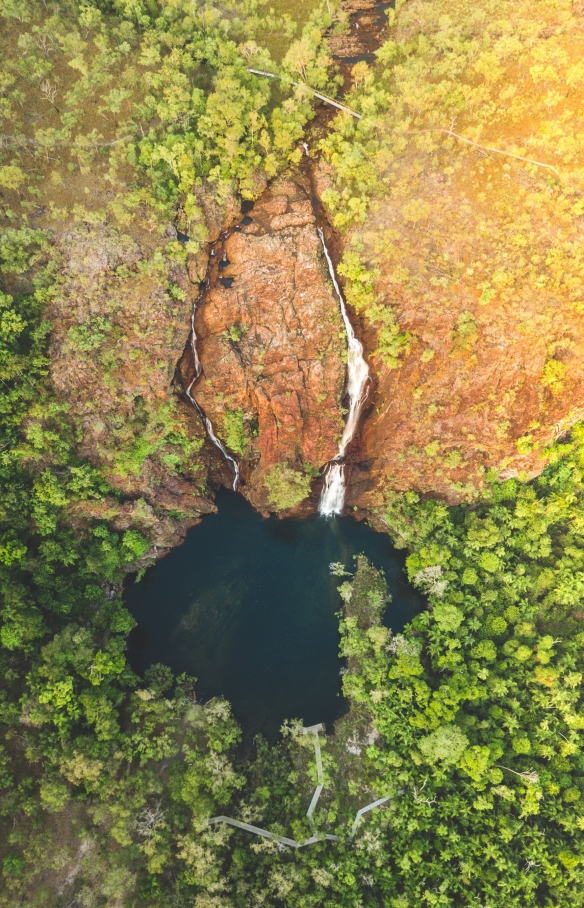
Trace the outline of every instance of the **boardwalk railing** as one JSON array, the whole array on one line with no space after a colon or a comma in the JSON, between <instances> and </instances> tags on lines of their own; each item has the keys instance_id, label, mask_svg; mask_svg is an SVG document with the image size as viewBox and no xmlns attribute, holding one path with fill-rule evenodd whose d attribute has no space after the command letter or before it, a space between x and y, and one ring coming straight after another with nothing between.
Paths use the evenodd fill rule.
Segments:
<instances>
[{"instance_id":1,"label":"boardwalk railing","mask_svg":"<svg viewBox=\"0 0 584 908\"><path fill-rule=\"evenodd\" d=\"M300 83L277 74L248 68L247 71L252 74L274 79L282 79L289 84L296 86L302 85L315 97L340 110L348 113L357 119L361 119L362 115L343 104L334 100L311 88L304 83Z\"/></svg>"},{"instance_id":2,"label":"boardwalk railing","mask_svg":"<svg viewBox=\"0 0 584 908\"><path fill-rule=\"evenodd\" d=\"M222 815L207 819L207 825L225 824L277 842L281 845L296 849L322 841L341 841L340 836L332 834L322 834L316 833L306 840L299 842L288 837L278 835L265 829ZM312 734L314 738L315 757L318 783L313 795L306 815L312 827L314 828L313 814L324 787L324 777L320 747L319 732L324 730L321 723L313 726L300 728L298 734ZM361 808L357 812L348 838L351 842L357 830L361 817L367 812L389 801L390 797L383 797Z\"/></svg>"}]
</instances>

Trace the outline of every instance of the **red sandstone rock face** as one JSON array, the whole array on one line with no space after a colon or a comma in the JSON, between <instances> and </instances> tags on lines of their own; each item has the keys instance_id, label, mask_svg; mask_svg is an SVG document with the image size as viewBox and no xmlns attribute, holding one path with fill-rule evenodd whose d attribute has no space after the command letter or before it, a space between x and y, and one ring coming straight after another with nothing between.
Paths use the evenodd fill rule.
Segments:
<instances>
[{"instance_id":1,"label":"red sandstone rock face","mask_svg":"<svg viewBox=\"0 0 584 908\"><path fill-rule=\"evenodd\" d=\"M300 470L305 463L317 469L335 455L343 423L340 407L345 375L344 358L345 344L338 304L326 270L309 195L309 189L300 173L294 172L294 178L277 180L253 207L251 222L232 234L225 244L228 266L213 265L212 286L197 314L196 327L204 373L193 392L211 419L218 435L226 440L226 414L243 410L247 441L242 462L245 495L261 510L270 508L263 478L275 463L286 463ZM233 278L230 289L220 284L220 278Z\"/></svg>"},{"instance_id":2,"label":"red sandstone rock face","mask_svg":"<svg viewBox=\"0 0 584 908\"><path fill-rule=\"evenodd\" d=\"M335 63L339 68L344 78L343 90L347 91L352 82L351 71L357 57L363 59L368 55L369 64L375 63L373 55L385 38L387 23L387 8L381 7L377 0L344 0L341 7L342 14L345 18L345 27L340 31L334 27L326 38Z\"/></svg>"},{"instance_id":3,"label":"red sandstone rock face","mask_svg":"<svg viewBox=\"0 0 584 908\"><path fill-rule=\"evenodd\" d=\"M583 416L584 362L580 307L566 305L561 295L527 288L481 302L471 270L479 255L488 263L494 256L486 241L481 250L468 239L477 210L450 187L429 186L435 219L447 226L438 235L403 223L392 262L382 261L377 293L392 305L402 329L411 333L411 344L398 369L388 369L374 353L377 343L376 327L351 317L363 342L377 383L354 450L347 504L369 510L379 507L387 488L435 494L452 503L469 497L482 486L486 469L497 468L502 476L535 475L543 469L542 446ZM323 259L305 177L299 172L274 184L256 203L251 222L226 240L227 267L219 268L219 254L212 270L212 288L198 310L196 325L204 374L194 390L222 439L227 440L229 413L243 413L246 442L241 460L245 494L261 511L271 509L263 479L276 462L319 468L335 455L344 418L340 407L345 381L345 343L338 307ZM177 542L197 516L214 508L207 496L197 489L212 463L212 481L229 481L218 453L207 443L193 461L194 475L179 475L164 465L164 447L153 451L136 472L116 473L116 455L132 446L135 403L141 398L153 412L173 400L170 378L188 335L188 302L173 301L164 288L169 279L192 295L184 272L162 275L137 267L149 252L112 229L78 228L65 238L64 290L52 306L51 376L55 387L84 431L79 451L103 468L111 482L134 500L121 508L108 501L101 510L118 526L141 526L163 549ZM394 196L373 212L362 237L373 248L378 231L399 222L402 200ZM84 352L68 338L71 327L94 324L96 317L110 321L104 344ZM541 382L549 358L565 365L560 387ZM415 293L396 279L396 258L416 276ZM176 415L202 437L199 419L185 404ZM322 167L315 175L317 192L327 188L329 177ZM449 288L437 293L435 283L446 280ZM231 288L221 286L220 277L234 279ZM176 521L173 511L194 515ZM443 264L437 266L437 243Z\"/></svg>"},{"instance_id":4,"label":"red sandstone rock face","mask_svg":"<svg viewBox=\"0 0 584 908\"><path fill-rule=\"evenodd\" d=\"M498 318L495 311L479 313L482 338L491 341L467 350L456 349L456 321L464 307L444 313L429 312L419 305L415 312L405 306L398 309L401 327L416 334L400 369L390 371L375 357L369 357L373 370L377 369L377 387L361 432L360 445L347 504L370 510L383 504L385 489L412 490L441 497L449 503L472 499L483 486L486 471L493 468L502 479L521 475L531 478L539 474L546 464L545 446L566 432L584 413L584 376L577 360L571 362L572 376L565 393L556 396L540 385L547 354L544 336L528 343L512 319ZM426 348L435 351L432 361L424 363L419 360ZM376 347L374 332L367 332L369 353Z\"/></svg>"}]
</instances>

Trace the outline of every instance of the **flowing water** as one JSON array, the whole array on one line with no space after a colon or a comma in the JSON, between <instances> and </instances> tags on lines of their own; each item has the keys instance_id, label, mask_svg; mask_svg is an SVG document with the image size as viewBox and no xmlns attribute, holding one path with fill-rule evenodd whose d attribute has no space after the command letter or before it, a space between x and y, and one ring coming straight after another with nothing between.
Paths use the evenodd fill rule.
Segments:
<instances>
[{"instance_id":1,"label":"flowing water","mask_svg":"<svg viewBox=\"0 0 584 908\"><path fill-rule=\"evenodd\" d=\"M340 304L341 312L347 335L347 386L346 391L349 401L349 409L337 456L329 464L326 472L319 505L319 514L328 517L342 512L345 500L345 471L344 460L347 447L355 434L366 394L366 390L369 379L369 368L363 356L363 346L356 337L348 314L346 304L337 280L322 228L318 227L318 232L323 248L330 276Z\"/></svg>"},{"instance_id":2,"label":"flowing water","mask_svg":"<svg viewBox=\"0 0 584 908\"><path fill-rule=\"evenodd\" d=\"M186 387L182 381L185 394L203 422L209 440L221 454L233 474L233 482L232 487L235 492L239 486L240 472L239 464L216 435L211 421L195 398L192 393L193 388L203 372L203 368L198 352L197 343L198 339L195 326L197 310L210 286L211 278L211 262L216 253L216 246L225 242L226 238L231 234L232 230L225 230L211 247L208 267L204 282L193 304L191 315L191 329L188 344L192 358L193 373L190 382ZM179 362L177 366L177 375L181 375Z\"/></svg>"},{"instance_id":3,"label":"flowing water","mask_svg":"<svg viewBox=\"0 0 584 908\"><path fill-rule=\"evenodd\" d=\"M139 625L130 637L130 659L136 671L143 672L151 663L164 662L177 673L186 672L197 678L196 693L202 701L221 694L231 701L234 712L248 738L259 732L273 740L285 718L301 718L306 726L321 722L331 723L345 711L345 704L340 694L342 663L338 655L338 612L342 604L337 588L343 579L330 574L329 563L340 562L353 571L355 554L362 552L384 572L393 598L386 611L386 622L396 633L420 610L423 602L404 577L404 553L394 550L388 537L348 517L293 519L262 518L241 495L222 488L217 495L218 514L205 516L200 524L188 531L186 541L145 573L143 579L126 590L126 603Z\"/></svg>"},{"instance_id":4,"label":"flowing water","mask_svg":"<svg viewBox=\"0 0 584 908\"><path fill-rule=\"evenodd\" d=\"M320 513L327 517L341 513L344 507L346 486L344 459L347 447L355 434L364 402L369 373L362 346L355 336L322 230L319 226L318 231L333 284L339 300L348 340L347 393L349 400L349 411L338 454L327 466L319 508ZM350 39L348 44L356 53L347 55L346 46L339 56L333 49L333 58L343 74L346 92L352 83L351 67L357 62L365 61L371 64L375 62L375 54L386 34L388 9L393 5L392 0L362 0L350 14L349 30ZM223 231L210 248L209 265L202 288L193 306L189 342L194 370L189 384L183 386L187 397L201 418L210 441L221 454L233 474L233 489L237 490L240 478L239 464L216 435L211 422L191 392L203 371L198 353L195 320L196 312L211 284L211 267L214 255L237 226ZM336 108L347 111L358 118L362 116L340 102L313 91L314 96L326 102L327 116ZM252 73L273 79L279 78L274 73L250 69ZM229 278L218 278L226 286L231 286ZM305 141L302 145L308 157L308 145Z\"/></svg>"},{"instance_id":5,"label":"flowing water","mask_svg":"<svg viewBox=\"0 0 584 908\"><path fill-rule=\"evenodd\" d=\"M221 441L215 434L211 421L207 416L202 408L192 395L192 388L195 380L193 380L187 388L185 393L193 406L198 413L202 421L210 441L220 452L232 471L234 476L232 488L235 492L239 486L240 473L239 463L231 456Z\"/></svg>"},{"instance_id":6,"label":"flowing water","mask_svg":"<svg viewBox=\"0 0 584 908\"><path fill-rule=\"evenodd\" d=\"M347 334L347 381L348 413L337 456L326 467L318 513L330 519L263 519L240 495L221 489L216 499L220 511L189 531L185 543L148 571L141 582L127 589L126 600L139 625L131 636L131 661L138 672L157 661L197 677L197 694L203 700L222 694L232 702L235 714L249 737L260 731L274 739L284 718L300 717L306 725L334 721L345 709L340 693L341 662L338 657L339 578L331 576L328 567L331 562L341 562L351 569L353 556L362 551L385 573L393 598L386 615L388 625L398 632L422 606L421 598L405 581L403 553L394 550L386 536L341 514L344 507L346 487L345 460L349 444L354 438L367 394L369 371L360 342L355 336L321 227L317 228ZM203 421L209 440L217 448L233 473L233 490L238 489L240 466L215 434L211 422L193 395L194 386L202 373L195 327L196 312L210 286L214 257L235 227L223 232L211 247L207 274L192 310L191 329L186 354L192 370L184 382L180 364L176 372L188 399ZM361 59L370 63L384 33L388 5L384 0L370 0L350 15L351 45L358 56L336 56L349 87L352 64ZM232 279L218 278L227 287ZM308 143L302 143L308 158Z\"/></svg>"}]
</instances>

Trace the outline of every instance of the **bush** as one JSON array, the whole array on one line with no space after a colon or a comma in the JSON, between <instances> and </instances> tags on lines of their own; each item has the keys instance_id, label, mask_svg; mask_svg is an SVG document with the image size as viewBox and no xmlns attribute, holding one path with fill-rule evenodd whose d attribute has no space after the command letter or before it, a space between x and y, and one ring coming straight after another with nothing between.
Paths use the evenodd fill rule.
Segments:
<instances>
[{"instance_id":1,"label":"bush","mask_svg":"<svg viewBox=\"0 0 584 908\"><path fill-rule=\"evenodd\" d=\"M58 780L43 780L40 789L40 798L42 806L49 812L56 813L62 811L66 803L68 796L68 788L64 783Z\"/></svg>"},{"instance_id":2,"label":"bush","mask_svg":"<svg viewBox=\"0 0 584 908\"><path fill-rule=\"evenodd\" d=\"M228 411L223 414L224 434L225 442L228 448L236 454L243 455L247 442L247 438L245 430L245 415L243 410L239 409L234 411Z\"/></svg>"},{"instance_id":3,"label":"bush","mask_svg":"<svg viewBox=\"0 0 584 908\"><path fill-rule=\"evenodd\" d=\"M276 511L287 509L293 507L308 496L310 492L310 477L303 473L295 470L287 464L280 463L273 466L265 479L265 485L269 494L270 503Z\"/></svg>"},{"instance_id":4,"label":"bush","mask_svg":"<svg viewBox=\"0 0 584 908\"><path fill-rule=\"evenodd\" d=\"M427 763L433 764L438 762L445 763L456 763L462 756L469 743L468 737L455 725L445 725L419 741L419 747Z\"/></svg>"},{"instance_id":5,"label":"bush","mask_svg":"<svg viewBox=\"0 0 584 908\"><path fill-rule=\"evenodd\" d=\"M3 861L3 872L6 877L19 877L23 876L25 867L25 861L23 857L18 855L13 855L6 857Z\"/></svg>"},{"instance_id":6,"label":"bush","mask_svg":"<svg viewBox=\"0 0 584 908\"><path fill-rule=\"evenodd\" d=\"M157 663L150 666L146 671L144 676L146 682L151 690L158 694L162 694L168 690L172 685L174 680L174 676L170 668L161 663Z\"/></svg>"}]
</instances>

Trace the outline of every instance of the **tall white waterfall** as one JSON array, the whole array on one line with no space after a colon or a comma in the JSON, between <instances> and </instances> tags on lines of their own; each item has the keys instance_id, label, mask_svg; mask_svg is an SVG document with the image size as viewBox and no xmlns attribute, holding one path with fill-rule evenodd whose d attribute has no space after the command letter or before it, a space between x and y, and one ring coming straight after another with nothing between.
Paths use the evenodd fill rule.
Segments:
<instances>
[{"instance_id":1,"label":"tall white waterfall","mask_svg":"<svg viewBox=\"0 0 584 908\"><path fill-rule=\"evenodd\" d=\"M363 356L363 346L355 335L348 314L345 302L338 283L322 229L318 227L318 232L323 248L330 276L340 303L341 312L347 335L348 346L347 367L347 393L349 400L349 409L337 456L329 463L319 504L319 513L326 517L342 513L345 499L345 482L344 459L347 447L355 434L365 396L365 390L369 377L369 368Z\"/></svg>"}]
</instances>

